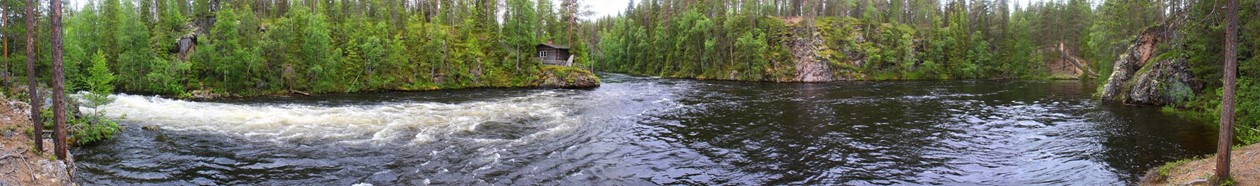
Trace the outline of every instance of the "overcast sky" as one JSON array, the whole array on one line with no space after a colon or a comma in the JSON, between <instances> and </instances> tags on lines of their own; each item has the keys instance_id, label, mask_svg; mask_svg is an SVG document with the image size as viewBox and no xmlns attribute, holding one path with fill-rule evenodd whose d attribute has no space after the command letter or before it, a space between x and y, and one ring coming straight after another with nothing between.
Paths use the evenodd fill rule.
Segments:
<instances>
[{"instance_id":1,"label":"overcast sky","mask_svg":"<svg viewBox=\"0 0 1260 186\"><path fill-rule=\"evenodd\" d=\"M608 16L616 15L622 12L626 7L630 0L582 0L585 4L589 5L589 9L594 13L592 19L601 17ZM1011 3L1019 3L1021 7L1026 7L1027 4L1031 2L1040 2L1046 0L1012 0ZM636 0L636 4L637 3L643 0Z\"/></svg>"}]
</instances>

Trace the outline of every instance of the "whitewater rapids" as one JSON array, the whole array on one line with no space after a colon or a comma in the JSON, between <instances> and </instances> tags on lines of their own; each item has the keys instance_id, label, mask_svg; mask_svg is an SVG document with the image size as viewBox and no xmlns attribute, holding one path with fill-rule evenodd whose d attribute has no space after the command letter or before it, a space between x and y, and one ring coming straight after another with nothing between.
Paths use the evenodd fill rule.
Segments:
<instances>
[{"instance_id":1,"label":"whitewater rapids","mask_svg":"<svg viewBox=\"0 0 1260 186\"><path fill-rule=\"evenodd\" d=\"M470 138L481 141L527 140L536 136L568 129L577 123L577 119L568 117L572 111L569 107L573 101L561 92L545 91L521 96L459 103L417 102L387 102L364 105L246 104L203 102L170 99L153 96L119 94L111 95L113 102L99 107L108 118L148 126L155 126L161 130L206 133L216 133L258 141L311 143L390 144L424 144L448 138ZM92 108L80 108L87 112L93 112Z\"/></svg>"}]
</instances>

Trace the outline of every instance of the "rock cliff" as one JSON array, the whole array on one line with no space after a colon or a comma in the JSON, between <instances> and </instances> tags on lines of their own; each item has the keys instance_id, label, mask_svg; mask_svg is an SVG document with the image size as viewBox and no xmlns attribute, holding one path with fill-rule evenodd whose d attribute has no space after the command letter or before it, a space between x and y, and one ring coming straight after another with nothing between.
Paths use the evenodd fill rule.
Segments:
<instances>
[{"instance_id":1,"label":"rock cliff","mask_svg":"<svg viewBox=\"0 0 1260 186\"><path fill-rule=\"evenodd\" d=\"M793 29L796 34L793 38L785 43L788 47L796 63L796 70L795 77L791 80L799 82L823 82L834 81L838 79L833 76L833 70L827 58L818 54L825 46L819 33L812 31L805 27L801 26L794 26Z\"/></svg>"},{"instance_id":2,"label":"rock cliff","mask_svg":"<svg viewBox=\"0 0 1260 186\"><path fill-rule=\"evenodd\" d=\"M1114 101L1132 104L1167 105L1180 105L1186 102L1202 89L1202 85L1198 85L1187 64L1186 56L1173 52L1161 51L1159 46L1166 45L1176 37L1176 23L1165 23L1146 30L1136 37L1122 55L1115 61L1113 71L1106 84L1101 89L1099 96L1106 101Z\"/></svg>"}]
</instances>

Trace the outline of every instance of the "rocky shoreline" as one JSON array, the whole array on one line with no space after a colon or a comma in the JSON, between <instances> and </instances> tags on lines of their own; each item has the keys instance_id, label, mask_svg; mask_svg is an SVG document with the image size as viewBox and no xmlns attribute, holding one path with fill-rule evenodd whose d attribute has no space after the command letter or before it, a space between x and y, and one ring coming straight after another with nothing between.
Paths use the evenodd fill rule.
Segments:
<instances>
[{"instance_id":1,"label":"rocky shoreline","mask_svg":"<svg viewBox=\"0 0 1260 186\"><path fill-rule=\"evenodd\" d=\"M36 152L33 147L34 143L25 131L29 131L32 125L30 120L29 111L30 106L25 101L11 100L7 94L0 94L0 185L77 185L72 181L73 169L73 155L69 156L70 161L63 161L53 160L52 140L45 140L43 152Z\"/></svg>"}]
</instances>

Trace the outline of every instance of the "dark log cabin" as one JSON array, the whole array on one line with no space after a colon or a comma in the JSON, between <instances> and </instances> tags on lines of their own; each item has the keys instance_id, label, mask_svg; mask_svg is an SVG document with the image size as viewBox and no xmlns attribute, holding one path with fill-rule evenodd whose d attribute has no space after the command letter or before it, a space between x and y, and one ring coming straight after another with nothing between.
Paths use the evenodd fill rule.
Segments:
<instances>
[{"instance_id":1,"label":"dark log cabin","mask_svg":"<svg viewBox=\"0 0 1260 186\"><path fill-rule=\"evenodd\" d=\"M554 45L550 41L546 44L540 44L536 46L538 52L537 56L544 64L566 66L570 66L572 62L572 57L569 52L569 48L565 46Z\"/></svg>"}]
</instances>

